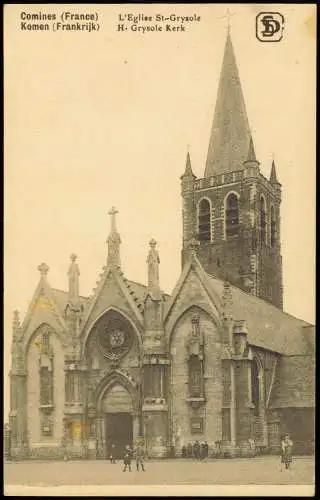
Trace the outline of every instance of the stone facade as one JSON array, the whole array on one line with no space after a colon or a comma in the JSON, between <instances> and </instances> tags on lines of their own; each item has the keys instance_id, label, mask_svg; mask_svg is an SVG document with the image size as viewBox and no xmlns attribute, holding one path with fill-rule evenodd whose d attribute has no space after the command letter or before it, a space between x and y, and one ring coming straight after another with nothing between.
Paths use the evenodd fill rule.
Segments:
<instances>
[{"instance_id":1,"label":"stone facade","mask_svg":"<svg viewBox=\"0 0 320 500\"><path fill-rule=\"evenodd\" d=\"M127 441L131 444L142 438L150 456L165 457L174 451L175 456L180 456L183 447L196 440L208 442L210 453L245 456L251 453L250 440L254 440L256 449L278 453L281 433L289 431L298 442L298 448L302 453L313 449L314 401L314 352L311 348L311 327L295 319L301 331L301 342L307 330L308 343L296 345L299 354L273 351L256 344L254 332L248 329L246 320L235 317L236 288L206 274L197 257L198 246L192 242L182 274L171 297L162 294L159 284L159 258L153 259L149 269L149 287L125 280L120 267L108 264L100 285L90 300L52 289L47 280L47 272L42 274L30 309L22 325L16 312L13 327L13 361L11 374L11 456L18 458L108 458L113 441L122 450ZM271 313L274 307L256 298L257 307L268 307ZM151 242L151 252L155 252L155 243ZM213 284L221 286L219 294ZM287 316L279 311L283 322ZM308 429L300 424L308 421ZM120 433L116 421L122 424ZM280 333L275 327L271 334Z\"/></svg>"},{"instance_id":2,"label":"stone facade","mask_svg":"<svg viewBox=\"0 0 320 500\"><path fill-rule=\"evenodd\" d=\"M89 298L79 296L80 273L76 255L72 253L68 273L68 288L66 292L52 288L48 281L48 265L39 265L40 279L26 316L21 325L18 312L14 312L11 373L10 452L12 458L109 458L114 443L119 457L126 445L142 440L148 455L157 457L180 456L183 449L196 440L209 443L209 455L244 456L253 454L252 441L256 450L278 452L282 433L289 431L301 452L312 451L314 443L314 392L315 342L314 327L282 312L282 266L280 250L280 213L281 191L273 162L269 181L262 176L255 155L252 138L248 136L247 121L239 78L228 79L228 75L237 75L234 56L231 41L228 34L222 79L228 90L240 134L238 140L248 140L248 144L235 147L230 158L216 159L211 139L204 179L197 179L192 172L189 152L185 172L181 178L183 209L182 273L170 297L161 291L159 273L160 260L155 240L151 240L147 260L147 285L128 280L123 273L120 256L121 239L116 226L116 209L110 211L111 229L108 239L108 256L95 288ZM226 136L222 142L219 130L214 127L213 134L223 156L233 136ZM217 103L219 112L214 122L221 120L221 103ZM246 146L247 159L242 157Z\"/></svg>"}]
</instances>

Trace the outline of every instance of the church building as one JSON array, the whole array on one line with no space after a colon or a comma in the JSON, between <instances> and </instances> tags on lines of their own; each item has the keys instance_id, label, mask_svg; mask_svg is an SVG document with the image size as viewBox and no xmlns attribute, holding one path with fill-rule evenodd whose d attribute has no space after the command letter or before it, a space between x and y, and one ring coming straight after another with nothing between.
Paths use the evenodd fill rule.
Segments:
<instances>
[{"instance_id":1,"label":"church building","mask_svg":"<svg viewBox=\"0 0 320 500\"><path fill-rule=\"evenodd\" d=\"M91 296L85 298L79 294L80 273L76 254L71 255L67 273L68 287L65 291L53 288L49 282L49 266L43 263L38 267L40 279L25 318L20 322L19 311L14 312L13 325L10 408L11 456L18 458L62 458L67 450L69 457L91 459L108 458L113 443L120 457L125 446L142 439L150 457L181 456L182 447L197 440L209 444L209 456L219 450L229 456L247 456L251 439L261 452L274 453L279 452L281 436L288 431L294 443L294 453L312 453L314 448L315 386L315 327L284 312L280 228L281 187L273 160L268 179L261 173L252 138L230 33L227 34L217 99L204 174L200 179L194 175L189 152L181 182L183 228L180 277L171 295L165 294L160 285L161 269L156 240L151 240L146 251L148 282L143 284L132 281L125 276L120 257L121 238L116 223L116 208L110 211L111 224L106 262Z\"/></svg>"}]
</instances>

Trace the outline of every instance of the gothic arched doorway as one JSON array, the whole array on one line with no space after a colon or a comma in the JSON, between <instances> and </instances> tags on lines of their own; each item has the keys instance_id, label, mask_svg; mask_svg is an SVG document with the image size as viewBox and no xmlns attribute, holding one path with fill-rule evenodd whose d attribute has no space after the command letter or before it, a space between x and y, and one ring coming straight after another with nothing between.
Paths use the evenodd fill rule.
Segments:
<instances>
[{"instance_id":1,"label":"gothic arched doorway","mask_svg":"<svg viewBox=\"0 0 320 500\"><path fill-rule=\"evenodd\" d=\"M98 410L98 427L99 455L105 458L109 458L112 450L112 445L114 445L113 454L116 458L122 458L126 444L132 446L139 433L139 425L137 392L134 387L127 378L122 376L117 372L113 372L100 385L97 408Z\"/></svg>"},{"instance_id":2,"label":"gothic arched doorway","mask_svg":"<svg viewBox=\"0 0 320 500\"><path fill-rule=\"evenodd\" d=\"M102 411L104 415L106 448L107 457L111 455L112 445L114 446L114 454L118 459L123 455L123 451L126 445L130 445L132 448L133 438L133 411L132 398L126 389L121 384L115 384L107 393L104 398L102 404Z\"/></svg>"}]
</instances>

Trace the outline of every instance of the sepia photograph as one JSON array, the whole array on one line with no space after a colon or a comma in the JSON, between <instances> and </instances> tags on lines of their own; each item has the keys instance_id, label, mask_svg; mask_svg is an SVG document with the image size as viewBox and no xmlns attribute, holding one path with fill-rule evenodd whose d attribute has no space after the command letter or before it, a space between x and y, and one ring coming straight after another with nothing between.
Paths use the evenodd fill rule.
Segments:
<instances>
[{"instance_id":1,"label":"sepia photograph","mask_svg":"<svg viewBox=\"0 0 320 500\"><path fill-rule=\"evenodd\" d=\"M316 131L316 5L308 4L4 4L4 492L6 496L228 495L237 496L313 496L315 485L315 238Z\"/></svg>"}]
</instances>

